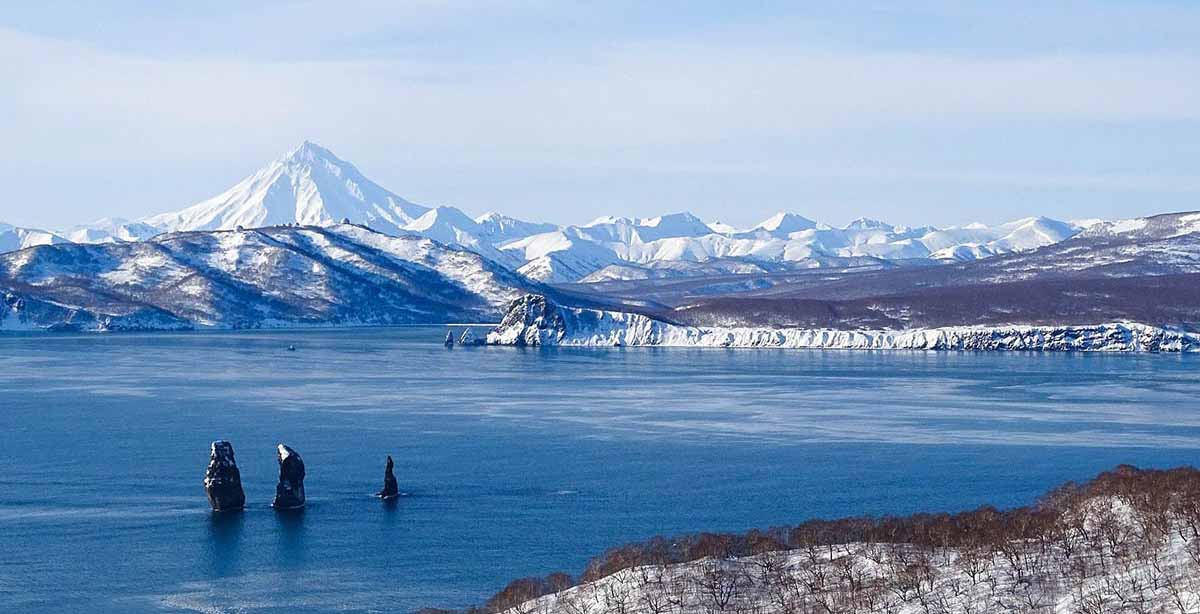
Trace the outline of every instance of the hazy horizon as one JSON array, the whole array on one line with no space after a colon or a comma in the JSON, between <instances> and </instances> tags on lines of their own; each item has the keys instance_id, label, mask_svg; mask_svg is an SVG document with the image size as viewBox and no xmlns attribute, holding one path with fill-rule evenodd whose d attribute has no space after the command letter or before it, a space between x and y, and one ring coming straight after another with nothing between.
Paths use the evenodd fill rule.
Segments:
<instances>
[{"instance_id":1,"label":"hazy horizon","mask_svg":"<svg viewBox=\"0 0 1200 614\"><path fill-rule=\"evenodd\" d=\"M644 218L680 210L745 228L783 209L835 226L863 216L905 225L993 224L1036 214L1060 219L1115 218L1197 209L1200 162L1200 7L1178 2L1021 2L995 8L929 0L897 7L816 2L798 8L787 2L735 8L724 3L640 3L416 2L400 5L366 0L333 6L316 2L109 3L97 7L56 1L13 7L0 18L0 48L9 59L0 71L8 87L0 99L0 124L9 138L0 171L7 193L0 206L0 222L55 230L109 216L131 218L182 209L221 192L305 139L320 143L402 198L427 206L450 205L475 215L491 210L530 220L576 225L606 214Z\"/></svg>"}]
</instances>

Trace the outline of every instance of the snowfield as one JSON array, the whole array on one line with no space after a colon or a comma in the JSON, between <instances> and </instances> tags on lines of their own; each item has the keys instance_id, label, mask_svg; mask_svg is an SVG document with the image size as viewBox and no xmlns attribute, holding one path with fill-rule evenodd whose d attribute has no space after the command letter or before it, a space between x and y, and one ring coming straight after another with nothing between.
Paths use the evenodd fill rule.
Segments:
<instances>
[{"instance_id":1,"label":"snowfield","mask_svg":"<svg viewBox=\"0 0 1200 614\"><path fill-rule=\"evenodd\" d=\"M559 306L543 296L528 295L513 303L499 326L487 334L485 342L492 345L547 345L593 347L639 346L810 349L901 350L1017 350L1040 351L1187 352L1200 351L1200 334L1135 323L1110 323L1091 326L1050 327L1044 326L954 327L898 331L880 330L784 329L738 327L711 327L675 325L641 314Z\"/></svg>"}]
</instances>

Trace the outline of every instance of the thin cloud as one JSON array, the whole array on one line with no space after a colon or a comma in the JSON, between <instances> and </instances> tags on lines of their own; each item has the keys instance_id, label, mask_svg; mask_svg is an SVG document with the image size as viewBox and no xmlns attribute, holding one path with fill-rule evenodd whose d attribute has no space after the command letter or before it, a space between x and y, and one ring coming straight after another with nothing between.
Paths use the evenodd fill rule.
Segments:
<instances>
[{"instance_id":1,"label":"thin cloud","mask_svg":"<svg viewBox=\"0 0 1200 614\"><path fill-rule=\"evenodd\" d=\"M1178 125L1185 134L1200 122L1200 59L1184 49L1102 51L1032 48L1020 53L964 53L951 45L847 44L847 38L827 31L828 39L781 36L781 28L758 22L719 29L670 27L609 37L605 11L593 8L602 27L575 46L507 33L456 54L440 53L436 41L403 42L403 32L456 33L456 42L488 29L487 17L540 19L536 24L577 22L588 12L533 2L518 4L417 3L391 13L377 2L320 19L329 6L307 2L288 12L243 8L220 33L218 16L207 16L166 32L182 39L208 27L217 39L237 40L261 29L264 53L147 53L0 29L1 129L11 145L0 157L13 175L79 177L83 168L176 169L180 188L153 194L132 191L114 203L90 203L90 213L136 215L186 206L192 195L208 195L224 185L193 186L187 169L235 159L245 173L306 137L326 143L386 182L402 164L420 168L425 196L482 199L494 196L463 191L463 170L515 168L525 178L567 167L605 169L620 184L627 168L670 174L683 167L717 176L822 176L1002 187L1195 192L1182 163L1172 168L1089 166L1088 151L1068 151L1078 162L1048 173L1023 170L1019 152L998 152L979 162L944 169L915 142L891 146L912 151L909 165L884 168L866 138L844 148L840 134L876 132L886 139L895 125L932 135L995 125L1078 126L1099 135L1107 126ZM52 189L17 186L0 217L12 219L32 197L52 208L91 191L65 182ZM387 53L330 53L355 37L370 41L374 32L387 35L366 46L388 47ZM653 214L659 204L630 189L611 196ZM825 173L811 163L837 147L839 157ZM481 52L499 41L519 49L510 55ZM790 21L820 32L820 21L800 16ZM508 202L537 201L528 194L506 194ZM662 151L688 151L680 160L658 156ZM794 164L771 154L777 149L799 159ZM297 51L281 54L291 36ZM520 35L536 26L515 26Z\"/></svg>"}]
</instances>

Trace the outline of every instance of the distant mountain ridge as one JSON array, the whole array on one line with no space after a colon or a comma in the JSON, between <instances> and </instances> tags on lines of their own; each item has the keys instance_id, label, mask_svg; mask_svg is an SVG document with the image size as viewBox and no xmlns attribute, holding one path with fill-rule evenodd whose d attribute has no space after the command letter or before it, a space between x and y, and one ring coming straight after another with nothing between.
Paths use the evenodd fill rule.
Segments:
<instances>
[{"instance_id":1,"label":"distant mountain ridge","mask_svg":"<svg viewBox=\"0 0 1200 614\"><path fill-rule=\"evenodd\" d=\"M858 329L863 328L896 329L1007 324L1054 325L1128 321L1200 330L1200 212L1166 214L1096 226L1070 239L1031 251L942 266L835 272L827 275L777 276L756 287L709 297L667 297L627 286L609 296L648 296L678 307L660 315L672 321L700 325Z\"/></svg>"},{"instance_id":2,"label":"distant mountain ridge","mask_svg":"<svg viewBox=\"0 0 1200 614\"><path fill-rule=\"evenodd\" d=\"M19 250L34 246L67 243L71 241L55 233L39 229L21 227L0 223L0 253Z\"/></svg>"},{"instance_id":3,"label":"distant mountain ridge","mask_svg":"<svg viewBox=\"0 0 1200 614\"><path fill-rule=\"evenodd\" d=\"M453 207L416 205L370 180L354 166L320 145L307 141L219 194L183 210L155 215L136 221L107 218L57 234L31 230L38 239L6 237L0 225L0 253L48 242L107 243L145 240L164 232L226 230L295 224L327 227L347 220L393 236L418 235L471 250L535 280L552 283L641 278L664 272L674 276L748 265L771 269L820 267L847 257L884 262L927 260L941 262L973 260L1057 243L1083 230L1081 225L1037 217L991 227L978 224L948 228L895 226L876 220L860 219L837 229L789 212L779 212L751 229L739 230L683 212L648 218L602 217L587 224L562 226L520 220L492 212L474 218Z\"/></svg>"}]
</instances>

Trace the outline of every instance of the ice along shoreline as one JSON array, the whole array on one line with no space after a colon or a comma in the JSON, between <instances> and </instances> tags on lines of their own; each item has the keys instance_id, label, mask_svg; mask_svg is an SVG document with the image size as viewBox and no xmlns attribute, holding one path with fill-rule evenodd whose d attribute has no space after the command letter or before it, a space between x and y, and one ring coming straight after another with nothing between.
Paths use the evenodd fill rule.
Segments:
<instances>
[{"instance_id":1,"label":"ice along shoreline","mask_svg":"<svg viewBox=\"0 0 1200 614\"><path fill-rule=\"evenodd\" d=\"M1117 322L1083 326L1004 325L998 326L957 326L901 330L846 330L824 329L689 326L673 324L640 314L560 306L542 295L526 295L512 303L502 322L479 342L490 345L598 347L698 347L736 348L872 350L1059 351L1120 352L1200 352L1200 334L1180 329L1129 322Z\"/></svg>"}]
</instances>

